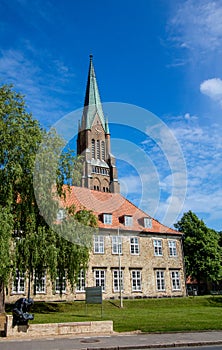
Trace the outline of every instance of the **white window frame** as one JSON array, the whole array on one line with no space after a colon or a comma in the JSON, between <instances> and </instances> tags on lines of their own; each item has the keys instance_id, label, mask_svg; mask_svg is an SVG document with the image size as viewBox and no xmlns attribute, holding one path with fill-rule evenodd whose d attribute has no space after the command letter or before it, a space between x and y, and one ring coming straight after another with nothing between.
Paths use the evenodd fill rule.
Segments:
<instances>
[{"instance_id":1,"label":"white window frame","mask_svg":"<svg viewBox=\"0 0 222 350\"><path fill-rule=\"evenodd\" d=\"M137 237L130 237L130 251L131 255L139 255L140 251L139 242L139 238Z\"/></svg>"},{"instance_id":2,"label":"white window frame","mask_svg":"<svg viewBox=\"0 0 222 350\"><path fill-rule=\"evenodd\" d=\"M142 290L142 280L141 276L142 278L141 270L133 269L135 270L131 270L131 274L132 290L134 292L138 292L136 291L141 292Z\"/></svg>"},{"instance_id":3,"label":"white window frame","mask_svg":"<svg viewBox=\"0 0 222 350\"><path fill-rule=\"evenodd\" d=\"M170 272L171 276L172 290L176 291L181 290L180 274L181 273L177 270L174 270Z\"/></svg>"},{"instance_id":4,"label":"white window frame","mask_svg":"<svg viewBox=\"0 0 222 350\"><path fill-rule=\"evenodd\" d=\"M60 294L60 283L58 275L56 278L55 285L55 290L56 294ZM62 293L66 293L66 276L63 276L62 279Z\"/></svg>"},{"instance_id":5,"label":"white window frame","mask_svg":"<svg viewBox=\"0 0 222 350\"><path fill-rule=\"evenodd\" d=\"M145 217L144 220L144 227L147 228L152 228L152 218Z\"/></svg>"},{"instance_id":6,"label":"white window frame","mask_svg":"<svg viewBox=\"0 0 222 350\"><path fill-rule=\"evenodd\" d=\"M170 240L168 241L169 253L170 257L175 257L177 256L177 252L176 241L174 240Z\"/></svg>"},{"instance_id":7,"label":"white window frame","mask_svg":"<svg viewBox=\"0 0 222 350\"><path fill-rule=\"evenodd\" d=\"M98 235L94 236L94 253L97 254L104 254L104 236L96 236Z\"/></svg>"},{"instance_id":8,"label":"white window frame","mask_svg":"<svg viewBox=\"0 0 222 350\"><path fill-rule=\"evenodd\" d=\"M163 256L163 253L162 240L158 239L154 239L153 241L154 245L154 255L157 256Z\"/></svg>"},{"instance_id":9,"label":"white window frame","mask_svg":"<svg viewBox=\"0 0 222 350\"><path fill-rule=\"evenodd\" d=\"M166 290L165 281L165 274L163 270L156 270L156 287L157 291L164 291Z\"/></svg>"},{"instance_id":10,"label":"white window frame","mask_svg":"<svg viewBox=\"0 0 222 350\"><path fill-rule=\"evenodd\" d=\"M94 277L95 285L96 287L101 286L102 288L103 293L105 291L106 283L106 270L102 269L95 269L94 272Z\"/></svg>"},{"instance_id":11,"label":"white window frame","mask_svg":"<svg viewBox=\"0 0 222 350\"><path fill-rule=\"evenodd\" d=\"M66 213L65 209L61 208L60 208L57 213L57 221L61 221L66 218Z\"/></svg>"},{"instance_id":12,"label":"white window frame","mask_svg":"<svg viewBox=\"0 0 222 350\"><path fill-rule=\"evenodd\" d=\"M38 275L37 278L35 275L35 290L36 294L45 294L46 292L46 272L44 271L40 277L40 279Z\"/></svg>"},{"instance_id":13,"label":"white window frame","mask_svg":"<svg viewBox=\"0 0 222 350\"><path fill-rule=\"evenodd\" d=\"M122 237L118 236L112 236L112 254L122 254Z\"/></svg>"},{"instance_id":14,"label":"white window frame","mask_svg":"<svg viewBox=\"0 0 222 350\"><path fill-rule=\"evenodd\" d=\"M15 294L24 294L25 292L26 285L25 274L24 272L19 272L18 268L17 270L16 268L16 276L15 274L14 279L12 285L12 293Z\"/></svg>"},{"instance_id":15,"label":"white window frame","mask_svg":"<svg viewBox=\"0 0 222 350\"><path fill-rule=\"evenodd\" d=\"M133 225L133 217L129 215L124 215L124 225L128 227Z\"/></svg>"},{"instance_id":16,"label":"white window frame","mask_svg":"<svg viewBox=\"0 0 222 350\"><path fill-rule=\"evenodd\" d=\"M85 270L81 269L79 272L78 279L76 287L76 291L79 292L85 292L86 282L86 274Z\"/></svg>"},{"instance_id":17,"label":"white window frame","mask_svg":"<svg viewBox=\"0 0 222 350\"><path fill-rule=\"evenodd\" d=\"M103 216L103 223L105 224L112 225L112 214L104 213Z\"/></svg>"},{"instance_id":18,"label":"white window frame","mask_svg":"<svg viewBox=\"0 0 222 350\"><path fill-rule=\"evenodd\" d=\"M120 271L119 269L114 269L113 272L113 291L115 292L119 292L120 290L119 286L121 285L121 291L125 290L124 289L123 280L123 270ZM120 282L119 279L119 274L120 276Z\"/></svg>"}]
</instances>

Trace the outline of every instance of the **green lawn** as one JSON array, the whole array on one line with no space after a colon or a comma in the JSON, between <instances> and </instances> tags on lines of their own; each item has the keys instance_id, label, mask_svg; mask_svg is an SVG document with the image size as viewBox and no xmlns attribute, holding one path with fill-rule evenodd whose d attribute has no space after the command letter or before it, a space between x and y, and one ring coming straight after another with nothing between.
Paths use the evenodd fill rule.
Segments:
<instances>
[{"instance_id":1,"label":"green lawn","mask_svg":"<svg viewBox=\"0 0 222 350\"><path fill-rule=\"evenodd\" d=\"M199 297L174 298L164 299L152 299L130 300L124 300L124 305L123 309L118 308L119 303L117 300L113 301L103 301L103 320L113 320L114 326L114 330L118 332L140 330L143 332L159 332L180 331L203 330L218 330L222 329L222 297L218 296L203 296ZM76 301L71 303L65 302L53 302L49 303L37 302L36 301L32 309L35 319L31 323L43 323L68 322L94 320L101 320L101 309L100 305L88 305L88 313L86 316L85 302ZM8 312L10 307L8 305Z\"/></svg>"}]
</instances>

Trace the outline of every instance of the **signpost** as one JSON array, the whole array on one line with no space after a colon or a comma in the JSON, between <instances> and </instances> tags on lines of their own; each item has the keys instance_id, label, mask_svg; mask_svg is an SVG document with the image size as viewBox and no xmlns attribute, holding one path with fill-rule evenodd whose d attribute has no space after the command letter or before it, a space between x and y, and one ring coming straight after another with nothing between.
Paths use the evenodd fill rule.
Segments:
<instances>
[{"instance_id":1,"label":"signpost","mask_svg":"<svg viewBox=\"0 0 222 350\"><path fill-rule=\"evenodd\" d=\"M87 304L101 304L101 318L103 313L102 302L102 287L100 286L96 287L87 287L85 288L86 296L85 303L86 301L86 315L87 313Z\"/></svg>"}]
</instances>

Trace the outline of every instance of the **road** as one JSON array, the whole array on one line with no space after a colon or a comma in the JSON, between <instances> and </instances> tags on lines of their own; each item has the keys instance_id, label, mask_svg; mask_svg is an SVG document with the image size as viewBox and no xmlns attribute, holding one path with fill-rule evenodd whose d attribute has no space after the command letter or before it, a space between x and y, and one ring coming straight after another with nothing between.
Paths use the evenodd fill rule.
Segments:
<instances>
[{"instance_id":1,"label":"road","mask_svg":"<svg viewBox=\"0 0 222 350\"><path fill-rule=\"evenodd\" d=\"M203 333L188 333L154 334L136 334L103 336L81 337L72 336L60 337L50 337L42 339L18 339L0 338L0 350L97 350L124 350L131 349L143 350L146 348L153 349L152 348L166 349L167 344L169 350L183 350L187 349L192 350L222 350L222 342L221 338L222 332L205 332ZM206 344L206 342L218 342L218 345L214 345L196 346L192 346L195 344Z\"/></svg>"},{"instance_id":2,"label":"road","mask_svg":"<svg viewBox=\"0 0 222 350\"><path fill-rule=\"evenodd\" d=\"M159 348L157 349L160 350L189 350L187 349L192 350L220 350L222 349L221 345L215 345L217 346L213 345L215 346L210 345L212 346L197 346L193 347L193 346L184 347L180 347L166 348L167 347L163 348ZM156 350L157 348L149 348L149 350ZM140 349L143 350L145 349ZM137 350L139 350L138 348Z\"/></svg>"}]
</instances>

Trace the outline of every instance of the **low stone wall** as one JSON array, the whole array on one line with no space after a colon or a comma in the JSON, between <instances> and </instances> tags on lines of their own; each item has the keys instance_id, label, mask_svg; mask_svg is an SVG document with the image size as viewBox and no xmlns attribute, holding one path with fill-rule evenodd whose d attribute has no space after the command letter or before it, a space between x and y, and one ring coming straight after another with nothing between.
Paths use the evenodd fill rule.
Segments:
<instances>
[{"instance_id":1,"label":"low stone wall","mask_svg":"<svg viewBox=\"0 0 222 350\"><path fill-rule=\"evenodd\" d=\"M38 337L52 335L63 335L70 334L75 335L98 334L111 334L113 331L113 321L100 321L78 322L61 323L39 324L30 324L27 326L18 326L12 327L12 316L7 315L7 319L6 336L8 337L12 336L21 337L33 337L31 336Z\"/></svg>"}]
</instances>

